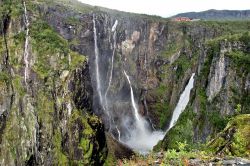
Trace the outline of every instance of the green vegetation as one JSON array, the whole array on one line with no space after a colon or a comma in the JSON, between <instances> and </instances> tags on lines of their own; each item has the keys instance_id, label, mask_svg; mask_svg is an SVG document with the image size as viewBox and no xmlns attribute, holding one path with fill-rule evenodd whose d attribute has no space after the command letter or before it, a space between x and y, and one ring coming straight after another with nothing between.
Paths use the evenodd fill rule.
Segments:
<instances>
[{"instance_id":1,"label":"green vegetation","mask_svg":"<svg viewBox=\"0 0 250 166\"><path fill-rule=\"evenodd\" d=\"M225 128L229 120L229 117L228 116L224 116L220 115L221 114L217 111L210 111L212 112L208 112L207 118L208 116L209 121L213 127L215 131L216 128L218 132L219 131L220 131Z\"/></svg>"},{"instance_id":2,"label":"green vegetation","mask_svg":"<svg viewBox=\"0 0 250 166\"><path fill-rule=\"evenodd\" d=\"M60 165L64 166L68 165L67 162L68 164L68 160L66 156L62 151L62 146L61 148L62 141L62 137L60 131L57 130L55 133L54 137L53 135L53 141L52 139L54 147L54 149L53 150L55 159L54 157L54 164L56 165Z\"/></svg>"},{"instance_id":3,"label":"green vegetation","mask_svg":"<svg viewBox=\"0 0 250 166\"><path fill-rule=\"evenodd\" d=\"M178 150L180 146L179 146L178 142L183 142L187 143L186 149L191 149L194 143L193 140L194 133L193 132L193 128L194 128L192 120L194 119L195 115L195 114L192 110L191 106L188 106L185 110L180 116L176 124L173 128L170 129L168 133L164 139L155 149L161 149L159 148L168 149L174 149Z\"/></svg>"},{"instance_id":4,"label":"green vegetation","mask_svg":"<svg viewBox=\"0 0 250 166\"><path fill-rule=\"evenodd\" d=\"M46 6L55 7L56 7L57 11L59 11L63 13L69 11L74 11L84 13L89 13L94 11L97 12L99 11L99 9L95 7L85 4L81 4L83 3L76 1L78 0L59 0L55 1L47 0L37 0L37 2Z\"/></svg>"},{"instance_id":5,"label":"green vegetation","mask_svg":"<svg viewBox=\"0 0 250 166\"><path fill-rule=\"evenodd\" d=\"M164 157L162 163L164 165L187 165L188 163L188 159L197 158L199 156L198 154L194 152L190 152L185 149L185 145L186 146L188 145L184 142L185 143L180 142L177 142L177 143L181 149L177 152L175 149L167 150L165 154L164 153Z\"/></svg>"},{"instance_id":6,"label":"green vegetation","mask_svg":"<svg viewBox=\"0 0 250 166\"><path fill-rule=\"evenodd\" d=\"M63 81L59 80L63 71L67 71L69 75L85 61L85 57L71 51L68 45L80 43L77 39L68 42L63 38L44 21L38 18L36 13L29 8L31 14L30 39L32 59L30 60L35 63L31 70L35 77L34 82L34 99L32 102L26 101L26 92L21 75L23 64L23 60L22 56L25 39L25 32L24 30L15 34L8 34L8 38L9 50L11 54L9 58L11 67L15 75L11 78L10 74L4 71L0 73L0 89L4 87L3 89L14 94L12 103L18 104L10 109L3 135L4 148L0 150L7 154L7 160L12 158L15 160L17 156L24 149L19 149L23 140L31 140L32 135L30 126L35 126L34 121L29 121L33 114L32 109L27 107L34 106L35 111L34 115L39 124L41 132L48 135L46 138L51 138L52 150L54 165L88 165L95 164L94 160L99 159L103 161L106 158L105 153L100 154L96 154L100 147L97 136L98 128L100 124L100 120L95 116L87 114L84 110L73 110L66 126L69 139L67 150L63 145L65 136L61 130L60 118L66 116L65 107L68 101L72 102L69 94L64 95L66 92L62 89L67 86ZM195 23L176 23L176 26L180 26L184 30L176 32L177 39L172 42L160 56L165 60L182 49L185 49L177 60L171 65L167 64L161 67L162 73L158 78L162 80L170 79L171 71L176 77L176 82L184 76L187 70L191 69L197 62L199 52L193 46L194 43L188 35L188 28L195 26L204 26L208 32L209 28L214 29L214 34L221 34L222 36L212 40L207 40L207 56L199 77L197 82L201 82L195 90L197 100L197 104L200 109L197 114L193 112L193 106L189 104L185 111L181 115L175 127L171 129L165 139L159 144L158 149L164 148L165 150L161 163L165 165L185 165L188 159L198 157L197 153L204 153L201 151L195 152L191 150L200 145L194 142L194 129L197 125L202 131L207 119L215 132L223 131L219 134L217 138L209 143L212 152L217 153L222 152L229 155L245 156L249 156L249 130L250 132L249 115L241 115L230 121L225 129L223 130L230 117L220 115L216 104L221 102L220 97L216 98L211 102L207 101L206 91L207 80L212 62L213 57L219 53L220 45L220 41L240 41L246 45L246 50L234 50L225 56L233 61L233 65L241 75L245 79L250 69L250 60L249 56L250 42L250 36L249 32L250 22L201 22ZM160 21L160 24L165 23L165 19L145 15L141 15L135 18L135 14L112 11L107 9L100 9L86 5L81 5L79 2L67 0L60 0L59 2L45 1L37 0L36 3L52 4L59 12L63 13L71 9L83 12L102 11L108 11L115 16L120 16L135 19L143 19L151 21ZM171 89L162 81L154 91L153 98L156 97L156 101L152 108L159 119L159 127L164 129L167 119L170 119L172 109L168 102L168 93ZM24 28L15 26L21 24L20 18L23 14L23 7L21 1L13 0L5 0L0 7L0 17L6 19L11 17L14 31ZM250 98L248 93L246 92L232 102L235 110L236 114L246 113L249 109ZM150 156L139 156L139 161L144 161L148 159L147 164L152 164L156 158L153 154ZM79 22L78 18L70 15L64 22L77 26ZM137 71L137 67L135 62L128 59L133 76ZM106 161L106 165L110 165L116 159L110 155ZM5 89L4 85L13 85L13 92ZM5 52L4 47L1 47L0 52L1 56ZM130 165L130 161L123 160L124 165ZM121 60L116 62L116 66L121 66ZM2 36L0 42L1 46L4 44ZM236 88L234 95L237 97L238 93ZM225 137L229 134L231 136L229 140ZM172 72L173 67L176 67L176 71ZM57 129L53 128L60 123ZM75 160L75 156L80 157Z\"/></svg>"},{"instance_id":7,"label":"green vegetation","mask_svg":"<svg viewBox=\"0 0 250 166\"><path fill-rule=\"evenodd\" d=\"M228 56L232 59L234 63L232 64L236 66L239 71L238 70L239 74L241 72L245 72L249 73L250 71L250 53L245 53L242 51L232 51L234 52L230 52L230 53L226 55Z\"/></svg>"},{"instance_id":8,"label":"green vegetation","mask_svg":"<svg viewBox=\"0 0 250 166\"><path fill-rule=\"evenodd\" d=\"M169 111L169 107L166 101L162 102L164 103L159 102L155 103L152 108L153 109L155 110L156 114L155 116L160 117L159 126L161 129L165 129L167 120L171 118L171 112Z\"/></svg>"},{"instance_id":9,"label":"green vegetation","mask_svg":"<svg viewBox=\"0 0 250 166\"><path fill-rule=\"evenodd\" d=\"M200 21L199 23L208 28L212 28L216 30L218 32L222 33L222 35L231 35L244 32L249 31L250 25L250 21Z\"/></svg>"},{"instance_id":10,"label":"green vegetation","mask_svg":"<svg viewBox=\"0 0 250 166\"><path fill-rule=\"evenodd\" d=\"M13 17L11 18L16 18L20 16L23 12L23 8L22 3L18 0L5 0L3 4L3 2L1 2L0 11L0 16L3 18L9 16Z\"/></svg>"},{"instance_id":11,"label":"green vegetation","mask_svg":"<svg viewBox=\"0 0 250 166\"><path fill-rule=\"evenodd\" d=\"M177 67L176 74L177 79L181 78L187 70L191 68L192 67L192 63L191 63L189 58L187 56L183 55L181 55L177 60L175 63Z\"/></svg>"},{"instance_id":12,"label":"green vegetation","mask_svg":"<svg viewBox=\"0 0 250 166\"><path fill-rule=\"evenodd\" d=\"M117 161L116 160L114 156L111 154L109 152L105 161L104 166L115 166Z\"/></svg>"},{"instance_id":13,"label":"green vegetation","mask_svg":"<svg viewBox=\"0 0 250 166\"><path fill-rule=\"evenodd\" d=\"M22 78L19 76L15 76L17 77L13 78L12 83L15 89L22 98L25 94L25 90L22 84Z\"/></svg>"},{"instance_id":14,"label":"green vegetation","mask_svg":"<svg viewBox=\"0 0 250 166\"><path fill-rule=\"evenodd\" d=\"M231 119L224 130L218 134L218 135L215 139L211 140L208 144L210 148L210 150L214 153L218 153L226 155L232 155L237 156L250 157L250 139L249 141L250 133L250 114L242 114L244 115L239 115Z\"/></svg>"},{"instance_id":15,"label":"green vegetation","mask_svg":"<svg viewBox=\"0 0 250 166\"><path fill-rule=\"evenodd\" d=\"M176 41L176 43L172 43L167 46L166 50L162 52L160 56L164 58L168 58L174 54L178 53L178 50L179 52L182 46L180 41Z\"/></svg>"},{"instance_id":16,"label":"green vegetation","mask_svg":"<svg viewBox=\"0 0 250 166\"><path fill-rule=\"evenodd\" d=\"M175 148L172 149L170 148L165 151L160 152L161 156L157 151L157 153L153 152L145 156L143 155L138 155L134 156L130 159L125 159L122 161L118 160L118 164L122 164L126 166L133 165L152 165L156 163L163 165L189 165L191 159L196 159L201 160L203 164L207 163L212 160L212 162L217 154L221 156L229 159L234 157L232 156L237 156L246 157L246 158L250 157L250 142L249 138L250 134L250 114L246 114L244 115L240 115L235 117L231 119L224 130L214 139L207 143L199 145L199 146L194 148L192 145L188 144L186 140L175 140ZM190 131L188 127L186 130ZM183 133L179 133L180 136Z\"/></svg>"},{"instance_id":17,"label":"green vegetation","mask_svg":"<svg viewBox=\"0 0 250 166\"><path fill-rule=\"evenodd\" d=\"M89 164L87 161L91 159L92 154L93 150L93 144L90 142L91 141L85 138L82 138L80 142L79 148L80 147L83 151L84 157L83 162L87 164Z\"/></svg>"},{"instance_id":18,"label":"green vegetation","mask_svg":"<svg viewBox=\"0 0 250 166\"><path fill-rule=\"evenodd\" d=\"M77 136L74 135L71 136L77 140L71 140L74 141L79 145L77 147L80 151L81 149L81 160L79 161L74 160L73 163L81 165L90 165L97 161L93 161L92 156L98 154L92 154L95 153L94 150L95 149L99 147L98 142L94 142L96 133L96 132L98 132L91 127L99 124L101 124L100 123L99 119L95 116L90 116L87 114L84 115L79 112L80 111L74 110L73 114L72 114L70 119L69 126L70 129L72 134L74 134L76 132ZM69 156L73 156L77 154L74 153L74 149L71 149L70 152ZM75 130L75 126L78 126L83 129L79 131L76 131ZM76 139L78 138L79 140Z\"/></svg>"},{"instance_id":19,"label":"green vegetation","mask_svg":"<svg viewBox=\"0 0 250 166\"><path fill-rule=\"evenodd\" d=\"M39 55L46 54L52 54L57 53L66 55L69 51L67 46L67 42L54 31L52 30L48 24L42 21L37 21L32 23L31 34L31 38L35 40L33 40L33 45L35 49L38 53Z\"/></svg>"},{"instance_id":20,"label":"green vegetation","mask_svg":"<svg viewBox=\"0 0 250 166\"><path fill-rule=\"evenodd\" d=\"M0 85L3 84L8 85L9 84L11 80L10 75L6 72L1 72L0 75Z\"/></svg>"},{"instance_id":21,"label":"green vegetation","mask_svg":"<svg viewBox=\"0 0 250 166\"><path fill-rule=\"evenodd\" d=\"M190 162L191 159L196 159L200 160L202 164L207 163L213 158L213 155L209 152L204 151L200 150L194 150L190 151L186 149L187 145L185 142L179 142L177 143L179 146L179 150L171 149L170 149L166 151L162 151L158 153L153 152L147 155L140 155L138 154L134 156L130 159L118 160L118 164L121 165L127 166L152 165L160 165L173 166L171 165L178 166L183 166L192 165Z\"/></svg>"},{"instance_id":22,"label":"green vegetation","mask_svg":"<svg viewBox=\"0 0 250 166\"><path fill-rule=\"evenodd\" d=\"M16 153L16 147L18 147L19 143L19 141L15 134L18 132L18 120L16 116L15 115L16 112L18 111L17 108L13 108L12 111L9 116L9 120L6 122L6 126L4 132L3 138L4 138L8 141L8 145L6 151L8 151L7 154L9 153L10 156L9 157L8 155L9 159L13 158L15 159L17 154ZM1 155L0 157L1 159Z\"/></svg>"},{"instance_id":23,"label":"green vegetation","mask_svg":"<svg viewBox=\"0 0 250 166\"><path fill-rule=\"evenodd\" d=\"M51 124L53 120L54 104L54 103L51 97L48 93L49 92L47 92L40 90L38 92L39 96L38 94L38 99L36 99L40 102L37 102L37 110L38 117L39 119L37 120L45 124Z\"/></svg>"},{"instance_id":24,"label":"green vegetation","mask_svg":"<svg viewBox=\"0 0 250 166\"><path fill-rule=\"evenodd\" d=\"M153 116L159 117L158 127L162 129L165 129L167 120L171 118L171 114L169 104L167 102L167 97L166 99L168 88L165 84L160 84L159 87L154 90L151 95L155 98L156 103L153 104L150 109L154 110L155 115Z\"/></svg>"},{"instance_id":25,"label":"green vegetation","mask_svg":"<svg viewBox=\"0 0 250 166\"><path fill-rule=\"evenodd\" d=\"M80 64L84 62L85 61L85 57L78 54L74 52L70 51L67 41L60 36L46 23L38 20L32 24L31 31L31 35L33 50L35 50L37 54L37 60L35 64L34 69L39 75L41 78L45 78L49 76L53 76L63 71L64 70L74 70ZM70 63L69 59L71 59Z\"/></svg>"}]
</instances>

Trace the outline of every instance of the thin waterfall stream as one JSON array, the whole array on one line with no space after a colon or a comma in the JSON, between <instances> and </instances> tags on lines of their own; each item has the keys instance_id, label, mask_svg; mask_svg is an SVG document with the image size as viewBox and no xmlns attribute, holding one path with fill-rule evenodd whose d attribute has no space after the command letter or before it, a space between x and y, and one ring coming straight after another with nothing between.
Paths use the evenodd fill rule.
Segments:
<instances>
[{"instance_id":1,"label":"thin waterfall stream","mask_svg":"<svg viewBox=\"0 0 250 166\"><path fill-rule=\"evenodd\" d=\"M140 120L141 118L138 112L138 111L135 101L134 96L133 89L131 85L131 83L129 77L124 69L124 73L128 82L130 86L131 97L131 101L133 108L135 117L139 124L140 122Z\"/></svg>"},{"instance_id":2,"label":"thin waterfall stream","mask_svg":"<svg viewBox=\"0 0 250 166\"><path fill-rule=\"evenodd\" d=\"M26 30L25 39L24 56L25 68L24 74L24 78L26 86L27 86L27 81L29 78L29 59L28 61L29 57L29 21L27 11L26 3L27 2L23 1L24 10L25 26Z\"/></svg>"}]
</instances>

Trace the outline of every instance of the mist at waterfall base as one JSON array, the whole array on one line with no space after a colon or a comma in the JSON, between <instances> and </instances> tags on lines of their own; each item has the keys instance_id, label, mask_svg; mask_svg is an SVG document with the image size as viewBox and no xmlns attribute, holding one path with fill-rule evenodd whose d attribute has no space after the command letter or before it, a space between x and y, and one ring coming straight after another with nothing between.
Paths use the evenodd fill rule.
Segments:
<instances>
[{"instance_id":1,"label":"mist at waterfall base","mask_svg":"<svg viewBox=\"0 0 250 166\"><path fill-rule=\"evenodd\" d=\"M145 153L153 148L154 144L155 146L159 140L163 139L164 135L164 132L160 131L150 131L148 122L140 115L138 111L138 107L136 103L135 104L134 94L129 77L126 72L125 70L124 73L124 74L126 77L130 87L131 98L131 102L133 107L133 110L136 122L136 125L134 129L129 132L131 132L131 136L130 139L124 141L126 144L134 149L138 150L140 152Z\"/></svg>"},{"instance_id":2,"label":"mist at waterfall base","mask_svg":"<svg viewBox=\"0 0 250 166\"><path fill-rule=\"evenodd\" d=\"M130 76L127 73L124 62L123 61L123 66L115 67L114 62L115 64L116 48L116 29L119 24L117 20L112 21L114 26L110 25L110 37L114 40L110 44L112 49L109 56L102 53L98 46L101 41L98 41L99 37L98 28L98 21L93 14L94 49L95 51L93 62L94 67L92 76L94 77L94 85L95 83L94 92L96 97L99 101L100 106L98 111L102 110L102 118L106 126L111 134L118 140L122 143L139 152L144 154L149 152L158 142L158 141L163 139L165 135L168 130L164 131L156 130L152 129L151 125L139 112L136 98L135 97L133 87ZM185 108L189 100L189 95L193 85L193 81L194 73L188 83L188 84L183 92L179 101L175 110L170 124L174 125L180 114ZM115 70L122 77L119 79L124 79L123 85L124 87L122 92L112 92L113 86L113 76ZM107 70L104 70L105 66L103 64L104 60L108 66Z\"/></svg>"},{"instance_id":3,"label":"mist at waterfall base","mask_svg":"<svg viewBox=\"0 0 250 166\"><path fill-rule=\"evenodd\" d=\"M189 101L189 99L190 93L193 87L195 74L194 72L189 80L189 81L181 95L177 105L173 112L173 115L170 122L169 128L165 131L153 131L149 130L149 125L147 121L139 114L136 115L137 123L136 127L131 131L131 138L128 140L124 141L128 146L142 153L146 153L152 149L158 142L158 141L162 140L169 130L174 126L178 119L180 115L185 109ZM134 99L133 90L131 86L130 85L131 91L131 101L134 109L136 113L138 110L136 103L134 103ZM129 78L128 76L124 70L125 76L127 77L129 84L130 82Z\"/></svg>"}]
</instances>

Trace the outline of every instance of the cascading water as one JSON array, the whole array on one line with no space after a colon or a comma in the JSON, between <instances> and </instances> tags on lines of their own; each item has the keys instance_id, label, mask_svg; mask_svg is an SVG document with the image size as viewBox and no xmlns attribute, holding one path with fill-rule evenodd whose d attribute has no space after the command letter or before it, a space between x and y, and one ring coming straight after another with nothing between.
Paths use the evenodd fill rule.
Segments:
<instances>
[{"instance_id":1,"label":"cascading water","mask_svg":"<svg viewBox=\"0 0 250 166\"><path fill-rule=\"evenodd\" d=\"M93 15L93 29L94 35L95 57L94 61L96 81L96 91L100 102L99 103L105 113L108 117L103 117L109 119L108 123L110 123L105 125L110 125L109 132L121 142L127 145L131 148L142 153L147 153L156 145L159 140L163 139L168 130L166 131L152 131L149 123L144 117L140 115L134 94L131 81L129 76L125 70L122 71L129 85L130 90L130 94L131 112L125 110L121 107L127 107L127 101L122 98L118 98L122 96L122 95L111 93L110 90L113 79L114 65L114 59L117 47L116 39L117 35L116 29L118 25L118 21L116 20L111 29L113 36L113 45L112 55L110 63L111 66L108 72L104 70L100 70L101 65L102 65L99 61L99 56L98 41L96 25L95 15ZM189 100L189 96L193 85L194 73L189 81L189 82L181 96L174 113L173 117L171 121L171 127L172 127L182 111L184 110ZM108 75L107 85L106 90L103 97L102 91L105 87L105 80L100 79L100 75ZM146 58L145 56L145 64L146 62Z\"/></svg>"},{"instance_id":2,"label":"cascading water","mask_svg":"<svg viewBox=\"0 0 250 166\"><path fill-rule=\"evenodd\" d=\"M154 144L155 146L159 140L163 139L164 135L165 134L161 131L153 131L153 132L149 130L149 125L147 121L142 117L140 115L138 111L137 105L135 101L134 96L133 89L131 85L131 82L128 75L127 74L125 70L124 73L126 77L130 87L131 99L131 103L134 111L134 115L136 120L136 127L131 130L130 131L131 136L129 139L122 141L124 142L129 146L134 149L137 150L142 153L146 153L153 148Z\"/></svg>"},{"instance_id":3,"label":"cascading water","mask_svg":"<svg viewBox=\"0 0 250 166\"><path fill-rule=\"evenodd\" d=\"M193 73L187 85L182 93L175 109L172 116L172 119L171 119L169 127L167 131L171 129L174 126L180 115L185 109L189 101L189 99L190 93L193 87L194 81L194 79L195 73Z\"/></svg>"},{"instance_id":4,"label":"cascading water","mask_svg":"<svg viewBox=\"0 0 250 166\"><path fill-rule=\"evenodd\" d=\"M172 128L182 112L186 107L189 101L189 99L190 93L193 87L195 73L193 73L185 89L182 93L177 105L174 111L173 116L170 123L170 126L165 132L161 131L151 131L148 129L147 122L143 117L142 118L138 112L138 110L135 101L133 91L129 77L125 71L124 72L124 73L128 81L130 86L131 96L131 102L133 107L136 120L136 125L134 129L130 131L131 135L130 139L122 141L132 148L142 153L146 153L152 149L158 142L158 141L162 140L167 132Z\"/></svg>"},{"instance_id":5,"label":"cascading water","mask_svg":"<svg viewBox=\"0 0 250 166\"><path fill-rule=\"evenodd\" d=\"M133 88L131 87L131 83L129 77L124 69L124 73L128 82L130 86L131 97L131 101L133 108L135 117L138 122L140 122L140 118L141 119L139 114L138 111L135 101L134 97Z\"/></svg>"},{"instance_id":6,"label":"cascading water","mask_svg":"<svg viewBox=\"0 0 250 166\"><path fill-rule=\"evenodd\" d=\"M121 135L120 131L117 126L116 124L116 128L118 133L118 140L121 141Z\"/></svg>"},{"instance_id":7,"label":"cascading water","mask_svg":"<svg viewBox=\"0 0 250 166\"><path fill-rule=\"evenodd\" d=\"M27 81L29 78L29 59L28 61L29 55L29 22L28 18L27 9L25 1L23 1L24 10L25 26L26 30L25 41L24 56L25 67L24 76L26 87L27 85Z\"/></svg>"},{"instance_id":8,"label":"cascading water","mask_svg":"<svg viewBox=\"0 0 250 166\"><path fill-rule=\"evenodd\" d=\"M102 98L100 85L100 81L99 66L99 52L97 42L97 35L96 28L95 15L93 15L93 21L94 37L95 53L95 65L96 79L96 83L97 91L99 98L101 106L103 104L102 101L103 101Z\"/></svg>"}]
</instances>

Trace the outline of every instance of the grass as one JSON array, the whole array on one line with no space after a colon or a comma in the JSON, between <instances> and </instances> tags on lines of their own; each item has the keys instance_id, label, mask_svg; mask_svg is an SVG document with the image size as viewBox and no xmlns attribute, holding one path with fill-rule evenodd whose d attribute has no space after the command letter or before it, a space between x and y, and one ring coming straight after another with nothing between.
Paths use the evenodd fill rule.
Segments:
<instances>
[{"instance_id":1,"label":"grass","mask_svg":"<svg viewBox=\"0 0 250 166\"><path fill-rule=\"evenodd\" d=\"M32 24L31 30L31 34L32 44L33 50L36 50L37 58L36 62L33 68L38 74L42 79L53 76L63 71L64 70L73 70L77 68L81 64L85 61L85 57L84 56L70 50L68 42L59 35L46 23L40 20L38 20Z\"/></svg>"}]
</instances>

